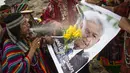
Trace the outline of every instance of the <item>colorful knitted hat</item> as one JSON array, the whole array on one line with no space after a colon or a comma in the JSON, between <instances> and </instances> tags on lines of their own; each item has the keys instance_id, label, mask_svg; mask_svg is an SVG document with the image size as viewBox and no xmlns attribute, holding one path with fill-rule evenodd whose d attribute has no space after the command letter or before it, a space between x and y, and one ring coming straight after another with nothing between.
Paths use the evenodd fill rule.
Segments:
<instances>
[{"instance_id":1,"label":"colorful knitted hat","mask_svg":"<svg viewBox=\"0 0 130 73\"><path fill-rule=\"evenodd\" d=\"M28 5L25 3L21 3L23 4L18 4L17 7L16 12L18 12L23 11L28 9Z\"/></svg>"}]
</instances>

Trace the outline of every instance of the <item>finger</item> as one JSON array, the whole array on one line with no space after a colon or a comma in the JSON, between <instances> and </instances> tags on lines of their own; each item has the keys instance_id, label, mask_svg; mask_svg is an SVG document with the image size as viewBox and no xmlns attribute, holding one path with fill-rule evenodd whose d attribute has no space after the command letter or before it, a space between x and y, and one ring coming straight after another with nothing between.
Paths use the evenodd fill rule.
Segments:
<instances>
[{"instance_id":1,"label":"finger","mask_svg":"<svg viewBox=\"0 0 130 73\"><path fill-rule=\"evenodd\" d=\"M37 43L40 42L41 38L37 38L33 41Z\"/></svg>"},{"instance_id":2,"label":"finger","mask_svg":"<svg viewBox=\"0 0 130 73\"><path fill-rule=\"evenodd\" d=\"M36 41L34 45L35 45L36 48L39 48L40 46L40 41Z\"/></svg>"},{"instance_id":3,"label":"finger","mask_svg":"<svg viewBox=\"0 0 130 73\"><path fill-rule=\"evenodd\" d=\"M37 49L40 45L40 38L36 38L32 43L32 46L36 47Z\"/></svg>"}]
</instances>

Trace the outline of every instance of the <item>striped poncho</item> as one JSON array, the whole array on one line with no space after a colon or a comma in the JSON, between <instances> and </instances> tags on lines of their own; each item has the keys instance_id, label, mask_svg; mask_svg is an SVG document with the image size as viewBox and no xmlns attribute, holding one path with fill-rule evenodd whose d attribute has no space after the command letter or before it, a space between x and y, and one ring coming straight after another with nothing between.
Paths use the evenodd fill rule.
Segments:
<instances>
[{"instance_id":1,"label":"striped poncho","mask_svg":"<svg viewBox=\"0 0 130 73\"><path fill-rule=\"evenodd\" d=\"M32 61L31 63L29 59L26 55L17 45L13 44L11 40L6 40L4 43L3 47L4 51L3 49L2 64L2 69L3 73L48 73L46 66L45 68L45 63L43 59L42 53L41 53L40 49L37 50L37 54L35 54L32 60Z\"/></svg>"}]
</instances>

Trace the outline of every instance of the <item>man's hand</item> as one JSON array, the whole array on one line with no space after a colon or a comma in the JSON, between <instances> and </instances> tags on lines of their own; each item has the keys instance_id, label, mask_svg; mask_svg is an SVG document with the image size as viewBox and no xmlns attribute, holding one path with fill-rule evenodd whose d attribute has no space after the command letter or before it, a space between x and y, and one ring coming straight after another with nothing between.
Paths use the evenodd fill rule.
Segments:
<instances>
[{"instance_id":1,"label":"man's hand","mask_svg":"<svg viewBox=\"0 0 130 73\"><path fill-rule=\"evenodd\" d=\"M126 31L130 34L130 20L126 19L128 18L122 17L120 21L119 26L120 28Z\"/></svg>"}]
</instances>

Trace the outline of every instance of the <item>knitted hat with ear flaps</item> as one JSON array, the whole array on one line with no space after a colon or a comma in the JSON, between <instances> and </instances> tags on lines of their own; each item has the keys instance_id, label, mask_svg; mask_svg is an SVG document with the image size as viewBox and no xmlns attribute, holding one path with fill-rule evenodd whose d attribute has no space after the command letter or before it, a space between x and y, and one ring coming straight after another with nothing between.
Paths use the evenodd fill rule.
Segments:
<instances>
[{"instance_id":1,"label":"knitted hat with ear flaps","mask_svg":"<svg viewBox=\"0 0 130 73\"><path fill-rule=\"evenodd\" d=\"M9 14L4 20L5 24L6 22L6 27L9 29L11 29L19 25L24 22L23 15L19 13L11 13L13 14Z\"/></svg>"}]
</instances>

